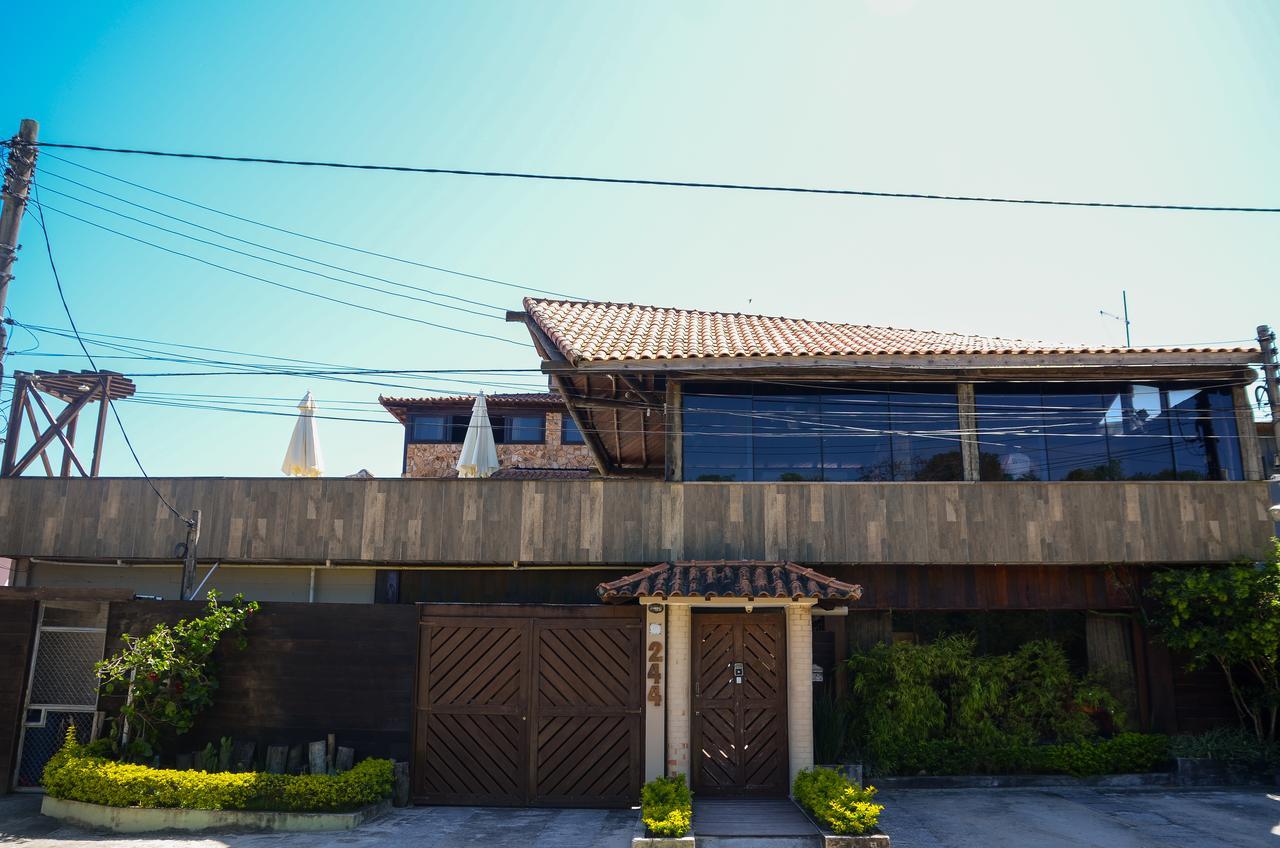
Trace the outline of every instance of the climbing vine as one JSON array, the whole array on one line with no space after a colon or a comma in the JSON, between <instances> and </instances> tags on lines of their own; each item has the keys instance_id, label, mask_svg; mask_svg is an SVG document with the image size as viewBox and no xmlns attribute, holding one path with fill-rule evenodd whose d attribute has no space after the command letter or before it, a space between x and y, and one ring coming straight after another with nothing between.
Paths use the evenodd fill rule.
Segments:
<instances>
[{"instance_id":1,"label":"climbing vine","mask_svg":"<svg viewBox=\"0 0 1280 848\"><path fill-rule=\"evenodd\" d=\"M179 620L175 625L158 624L150 633L140 637L124 634L124 649L96 665L106 695L123 691L127 698L112 726L111 737L122 759L140 761L156 758L163 743L191 729L197 715L211 704L218 682L211 654L226 635L236 635L239 650L247 646L244 630L248 619L260 606L238 594L227 603L220 603L217 591L209 591L207 609L202 617Z\"/></svg>"}]
</instances>

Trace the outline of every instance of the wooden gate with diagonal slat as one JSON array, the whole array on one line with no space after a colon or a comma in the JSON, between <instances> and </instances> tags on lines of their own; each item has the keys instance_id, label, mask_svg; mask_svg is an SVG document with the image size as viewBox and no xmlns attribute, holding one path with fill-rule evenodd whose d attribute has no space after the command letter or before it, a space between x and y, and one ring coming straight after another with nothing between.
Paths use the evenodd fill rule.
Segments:
<instances>
[{"instance_id":1,"label":"wooden gate with diagonal slat","mask_svg":"<svg viewBox=\"0 0 1280 848\"><path fill-rule=\"evenodd\" d=\"M695 792L705 797L756 795L785 796L788 782L785 669L785 619L778 613L761 611L752 613L694 613L692 746L694 753L692 781ZM735 663L741 663L743 672L740 683L733 673Z\"/></svg>"},{"instance_id":2,"label":"wooden gate with diagonal slat","mask_svg":"<svg viewBox=\"0 0 1280 848\"><path fill-rule=\"evenodd\" d=\"M418 803L571 806L627 806L638 798L643 758L643 611L636 607L447 605L422 604L413 771L414 798Z\"/></svg>"}]
</instances>

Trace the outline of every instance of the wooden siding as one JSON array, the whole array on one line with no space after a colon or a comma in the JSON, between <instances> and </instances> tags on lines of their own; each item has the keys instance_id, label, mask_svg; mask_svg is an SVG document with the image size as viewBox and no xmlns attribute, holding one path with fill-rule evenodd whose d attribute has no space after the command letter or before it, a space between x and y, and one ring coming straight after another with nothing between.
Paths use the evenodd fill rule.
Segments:
<instances>
[{"instance_id":1,"label":"wooden siding","mask_svg":"<svg viewBox=\"0 0 1280 848\"><path fill-rule=\"evenodd\" d=\"M355 479L178 478L154 481L179 508L203 510L200 559L249 562L645 564L674 559L789 559L805 563L1034 564L1177 562L1220 562L1262 554L1274 528L1266 512L1270 502L1265 482L861 483L846 484L674 483L652 480L546 481ZM0 480L0 555L79 559L173 560L184 529L140 479L19 479Z\"/></svg>"},{"instance_id":2,"label":"wooden siding","mask_svg":"<svg viewBox=\"0 0 1280 848\"><path fill-rule=\"evenodd\" d=\"M34 638L38 602L33 599L10 600L0 598L0 795L9 791L14 770L19 731L22 723L24 701L32 646Z\"/></svg>"},{"instance_id":3,"label":"wooden siding","mask_svg":"<svg viewBox=\"0 0 1280 848\"><path fill-rule=\"evenodd\" d=\"M298 744L324 739L329 732L336 733L339 744L356 748L357 756L382 756L408 761L410 750L413 686L416 667L417 608L409 605L376 605L268 603L251 619L246 632L249 644L243 652L226 642L218 648L219 685L212 708L201 714L186 741L193 750L226 736L256 743L260 755L267 745ZM123 601L110 603L106 654L115 653L121 646L120 634L146 634L156 624L199 615L205 605L194 602ZM111 711L118 708L119 698L103 699L101 708Z\"/></svg>"},{"instance_id":4,"label":"wooden siding","mask_svg":"<svg viewBox=\"0 0 1280 848\"><path fill-rule=\"evenodd\" d=\"M826 566L826 572L835 578L863 586L863 597L851 607L862 614L872 610L1121 610L1133 608L1134 599L1125 586L1133 584L1132 571L1126 568L1116 570L1103 566L1068 567L1044 565L977 566L856 565L852 566ZM891 630L889 623L868 623L871 633L887 637ZM875 635L858 635L856 644L875 639Z\"/></svg>"}]
</instances>

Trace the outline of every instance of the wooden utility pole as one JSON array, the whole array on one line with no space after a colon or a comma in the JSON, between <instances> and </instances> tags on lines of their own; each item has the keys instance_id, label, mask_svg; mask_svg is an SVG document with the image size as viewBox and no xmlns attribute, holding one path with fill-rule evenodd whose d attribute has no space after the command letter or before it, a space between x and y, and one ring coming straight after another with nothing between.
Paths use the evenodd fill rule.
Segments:
<instances>
[{"instance_id":1,"label":"wooden utility pole","mask_svg":"<svg viewBox=\"0 0 1280 848\"><path fill-rule=\"evenodd\" d=\"M18 133L11 141L8 159L3 178L3 205L0 211L0 318L2 319L10 282L18 248L18 236L35 167L38 123L30 119L23 119ZM7 326L0 319L0 377L3 378L3 366L8 344Z\"/></svg>"},{"instance_id":2,"label":"wooden utility pole","mask_svg":"<svg viewBox=\"0 0 1280 848\"><path fill-rule=\"evenodd\" d=\"M1273 467L1266 470L1270 477L1280 475L1280 366L1278 359L1275 332L1267 325L1259 325L1257 329L1257 336L1262 356L1265 386L1269 402L1271 417L1272 445L1274 460Z\"/></svg>"},{"instance_id":3,"label":"wooden utility pole","mask_svg":"<svg viewBox=\"0 0 1280 848\"><path fill-rule=\"evenodd\" d=\"M191 600L196 586L195 578L197 559L197 547L199 539L201 526L201 510L193 510L191 519L188 525L181 582L180 595L181 600Z\"/></svg>"}]
</instances>

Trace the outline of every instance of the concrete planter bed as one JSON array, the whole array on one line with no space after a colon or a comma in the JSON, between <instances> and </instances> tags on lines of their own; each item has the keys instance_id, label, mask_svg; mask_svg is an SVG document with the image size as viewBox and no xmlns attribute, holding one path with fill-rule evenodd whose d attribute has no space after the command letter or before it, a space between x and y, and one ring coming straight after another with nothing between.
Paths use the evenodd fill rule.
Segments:
<instances>
[{"instance_id":1,"label":"concrete planter bed","mask_svg":"<svg viewBox=\"0 0 1280 848\"><path fill-rule=\"evenodd\" d=\"M285 832L299 832L351 830L387 812L391 808L390 800L349 812L320 813L162 808L114 807L55 798L46 794L41 807L42 814L76 825L122 833L136 833L166 830L200 831L205 830L255 830Z\"/></svg>"},{"instance_id":2,"label":"concrete planter bed","mask_svg":"<svg viewBox=\"0 0 1280 848\"><path fill-rule=\"evenodd\" d=\"M832 832L820 822L802 805L796 804L799 809L821 834L823 848L891 848L891 840L888 834L878 828L864 834L837 834Z\"/></svg>"},{"instance_id":3,"label":"concrete planter bed","mask_svg":"<svg viewBox=\"0 0 1280 848\"><path fill-rule=\"evenodd\" d=\"M979 788L1098 787L1126 788L1150 786L1165 786L1175 784L1174 774L1167 772L1120 774L1084 777L1056 774L1037 775L1031 774L996 775L930 775L883 777L874 778L871 782L880 789L964 789Z\"/></svg>"},{"instance_id":4,"label":"concrete planter bed","mask_svg":"<svg viewBox=\"0 0 1280 848\"><path fill-rule=\"evenodd\" d=\"M692 831L684 837L668 837L650 836L643 820L643 813L637 819L636 828L631 842L632 848L693 848L696 844L694 835Z\"/></svg>"}]
</instances>

